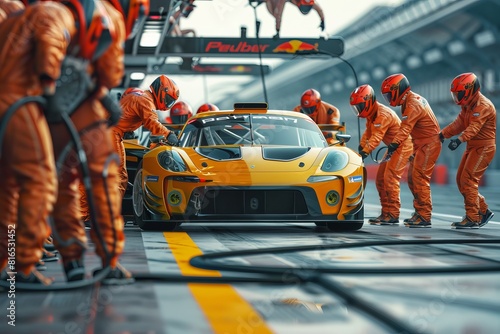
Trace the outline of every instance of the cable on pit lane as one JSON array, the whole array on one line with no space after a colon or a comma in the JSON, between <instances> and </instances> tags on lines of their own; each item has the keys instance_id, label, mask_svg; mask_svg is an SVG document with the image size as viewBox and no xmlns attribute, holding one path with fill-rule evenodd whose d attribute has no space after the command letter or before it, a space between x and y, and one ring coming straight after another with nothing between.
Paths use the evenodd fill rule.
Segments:
<instances>
[{"instance_id":1,"label":"cable on pit lane","mask_svg":"<svg viewBox=\"0 0 500 334\"><path fill-rule=\"evenodd\" d=\"M419 268L360 268L362 269L340 267L334 268L309 267L293 268L283 268L255 266L245 266L221 263L216 261L225 258L257 255L270 253L274 254L305 251L314 251L330 249L349 249L365 247L386 246L448 244L500 244L500 239L479 240L459 239L443 239L439 240L399 240L364 242L344 244L318 245L310 245L221 252L193 257L190 261L190 265L203 269L251 274L251 276L227 276L219 277L207 276L187 276L158 273L137 272L133 274L136 281L153 281L157 283L196 283L219 284L252 283L277 284L282 285L286 284L313 283L320 286L343 299L345 303L354 307L398 332L412 333L413 329L388 313L353 294L347 291L343 285L333 281L321 274L367 275L382 274L403 274L438 274L484 272L500 272L500 264L493 266L476 266ZM84 287L98 283L106 274L105 270L91 280L35 287L31 284L16 284L16 290L55 291L67 290Z\"/></svg>"},{"instance_id":2,"label":"cable on pit lane","mask_svg":"<svg viewBox=\"0 0 500 334\"><path fill-rule=\"evenodd\" d=\"M497 265L480 266L440 267L399 267L391 268L387 267L375 268L366 267L360 268L338 267L323 268L317 266L311 267L289 268L284 268L227 264L217 262L218 259L266 254L274 254L309 251L362 248L365 247L388 246L427 245L452 244L500 244L500 239L480 239L476 240L464 239L440 239L436 240L397 240L373 241L353 243L294 246L222 252L202 255L194 257L190 260L190 264L195 267L202 269L276 275L288 274L292 271L307 271L327 274L358 275L383 275L390 274L394 275L423 274L439 274L460 273L483 272L500 272L500 261L489 260L498 263Z\"/></svg>"},{"instance_id":3,"label":"cable on pit lane","mask_svg":"<svg viewBox=\"0 0 500 334\"><path fill-rule=\"evenodd\" d=\"M294 283L312 283L318 285L343 299L345 303L359 310L384 324L398 333L415 333L415 329L396 318L382 308L378 307L348 291L343 285L322 274L368 275L381 274L419 275L426 274L438 274L484 272L500 272L500 261L494 261L499 265L490 266L435 267L431 268L418 267L414 268L357 268L338 267L334 268L309 267L291 268L282 268L259 266L246 266L220 263L216 261L228 257L237 257L267 254L274 254L305 251L315 251L329 249L349 249L365 247L384 246L414 245L451 244L500 244L500 239L479 240L459 239L443 239L439 240L400 240L365 242L344 244L320 245L311 245L288 247L282 247L251 250L232 251L201 255L191 258L190 265L202 269L225 271L232 271L256 274L267 274L280 277L283 283L296 279Z\"/></svg>"}]
</instances>

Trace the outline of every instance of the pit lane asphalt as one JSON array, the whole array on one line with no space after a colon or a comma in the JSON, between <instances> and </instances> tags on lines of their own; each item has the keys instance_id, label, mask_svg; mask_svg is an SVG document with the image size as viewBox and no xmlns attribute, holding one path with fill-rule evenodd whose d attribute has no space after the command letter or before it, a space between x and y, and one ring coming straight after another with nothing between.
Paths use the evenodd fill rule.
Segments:
<instances>
[{"instance_id":1,"label":"pit lane asphalt","mask_svg":"<svg viewBox=\"0 0 500 334\"><path fill-rule=\"evenodd\" d=\"M9 326L7 316L0 317L1 333L222 333L364 333L389 333L397 331L375 317L360 310L337 295L314 283L299 284L283 277L283 284L209 284L163 283L151 281L139 281L132 285L115 287L97 286L84 289L58 292L16 292L16 328ZM455 185L443 186L432 185L432 195L434 203L432 228L410 229L403 226L373 226L366 223L360 231L348 233L334 233L310 224L183 224L177 233L143 232L129 222L126 226L126 249L121 261L130 271L186 275L227 276L235 273L210 271L190 267L188 261L191 256L222 251L310 245L319 246L315 251L274 254L227 259L236 264L252 266L301 268L314 266L321 267L338 265L369 269L374 267L477 266L500 264L499 244L477 245L452 244L444 245L412 245L364 247L357 249L327 250L323 245L386 240L413 240L462 239L479 240L500 238L500 215L499 190L491 188L480 188L491 208L497 215L487 226L476 230L452 230L450 222L459 220L463 214L463 200ZM325 275L325 279L340 285L346 291L390 316L413 333L500 333L500 272L486 273L419 275ZM373 183L367 185L365 218L379 215L378 196ZM402 220L413 212L410 193L406 184L402 184ZM55 277L58 283L65 282L60 263L50 262L44 274ZM91 246L84 259L88 273L100 265ZM0 313L8 314L6 309L10 300L4 290L0 299Z\"/></svg>"}]
</instances>

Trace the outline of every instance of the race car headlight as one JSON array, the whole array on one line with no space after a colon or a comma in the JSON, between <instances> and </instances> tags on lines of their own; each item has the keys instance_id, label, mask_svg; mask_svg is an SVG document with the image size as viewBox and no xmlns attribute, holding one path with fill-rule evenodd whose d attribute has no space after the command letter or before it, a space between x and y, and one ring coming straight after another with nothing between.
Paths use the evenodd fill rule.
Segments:
<instances>
[{"instance_id":1,"label":"race car headlight","mask_svg":"<svg viewBox=\"0 0 500 334\"><path fill-rule=\"evenodd\" d=\"M347 166L349 161L348 155L346 152L342 151L333 151L329 153L328 154L322 164L321 169L324 172L333 172L341 170Z\"/></svg>"},{"instance_id":2,"label":"race car headlight","mask_svg":"<svg viewBox=\"0 0 500 334\"><path fill-rule=\"evenodd\" d=\"M336 176L324 175L313 175L308 178L307 182L313 183L322 182L332 181L337 179L340 178Z\"/></svg>"},{"instance_id":3,"label":"race car headlight","mask_svg":"<svg viewBox=\"0 0 500 334\"><path fill-rule=\"evenodd\" d=\"M177 172L182 172L187 170L186 165L182 159L178 152L174 151L166 150L160 153L159 153L157 158L159 163L161 167L170 171Z\"/></svg>"}]
</instances>

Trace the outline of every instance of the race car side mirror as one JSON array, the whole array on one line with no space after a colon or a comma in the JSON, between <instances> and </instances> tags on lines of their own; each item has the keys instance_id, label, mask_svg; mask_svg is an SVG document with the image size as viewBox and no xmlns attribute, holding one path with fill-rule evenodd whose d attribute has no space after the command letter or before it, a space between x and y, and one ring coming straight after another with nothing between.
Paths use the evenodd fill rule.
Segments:
<instances>
[{"instance_id":1,"label":"race car side mirror","mask_svg":"<svg viewBox=\"0 0 500 334\"><path fill-rule=\"evenodd\" d=\"M351 135L347 134L342 134L338 133L335 135L337 140L343 144L344 144L350 141L351 137Z\"/></svg>"}]
</instances>

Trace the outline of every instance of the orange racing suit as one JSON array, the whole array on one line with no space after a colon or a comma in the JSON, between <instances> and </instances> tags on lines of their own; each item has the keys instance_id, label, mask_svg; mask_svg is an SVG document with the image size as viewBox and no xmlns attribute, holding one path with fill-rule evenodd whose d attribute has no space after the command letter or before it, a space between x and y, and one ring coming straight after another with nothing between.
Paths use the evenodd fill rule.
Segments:
<instances>
[{"instance_id":1,"label":"orange racing suit","mask_svg":"<svg viewBox=\"0 0 500 334\"><path fill-rule=\"evenodd\" d=\"M47 223L47 218L53 208L56 197L56 173L51 139L48 125L41 109L36 104L30 103L22 106L9 121L3 143L0 164L0 266L4 263L7 256L7 232L15 227L15 241L17 246L15 252L15 270L26 275L33 271L35 265L42 256L42 250L45 239L50 235L50 228ZM0 25L0 119L13 103L24 97L42 95L44 85L54 85L56 80L60 75L60 67L70 41L69 37L75 33L73 16L65 6L54 2L35 3L18 14L8 17ZM45 77L44 84L39 78Z\"/></svg>"},{"instance_id":2,"label":"orange racing suit","mask_svg":"<svg viewBox=\"0 0 500 334\"><path fill-rule=\"evenodd\" d=\"M416 213L428 222L431 222L432 202L430 184L431 177L437 160L441 151L442 145L439 139L439 135L440 129L439 124L427 100L412 91L409 90L401 107L402 119L400 130L393 140L393 143L400 144L411 135L413 144L413 151L414 159L410 161L410 165L408 175L408 184L414 198L413 203Z\"/></svg>"},{"instance_id":3,"label":"orange racing suit","mask_svg":"<svg viewBox=\"0 0 500 334\"><path fill-rule=\"evenodd\" d=\"M13 13L17 11L20 11L24 9L24 5L21 1L11 0L1 0L0 3L0 22L1 22Z\"/></svg>"},{"instance_id":4,"label":"orange racing suit","mask_svg":"<svg viewBox=\"0 0 500 334\"><path fill-rule=\"evenodd\" d=\"M479 182L493 158L496 150L496 111L494 106L491 101L479 92L476 98L470 101L468 105L461 107L461 111L456 119L442 130L443 137L448 138L461 134L458 138L461 142L467 142L467 146L457 171L456 180L460 193L463 194L466 214L473 222L477 222L481 221L479 214L485 213L488 207L483 196L478 192Z\"/></svg>"},{"instance_id":5,"label":"orange racing suit","mask_svg":"<svg viewBox=\"0 0 500 334\"><path fill-rule=\"evenodd\" d=\"M159 121L153 96L150 91L144 91L143 93L137 92L123 96L120 102L123 112L121 119L113 129L113 140L115 151L120 155L119 178L120 178L119 189L122 199L127 188L128 178L126 167L126 159L125 148L123 142L123 137L125 133L134 131L143 125L150 131L152 135L161 135L168 136L172 132L168 129Z\"/></svg>"},{"instance_id":6,"label":"orange racing suit","mask_svg":"<svg viewBox=\"0 0 500 334\"><path fill-rule=\"evenodd\" d=\"M340 113L339 109L332 105L323 101L321 101L316 111L309 115L313 121L317 124L327 124L340 125ZM332 133L325 130L323 133L328 143L331 144L335 142ZM301 112L301 106L299 105L294 108L294 111Z\"/></svg>"},{"instance_id":7,"label":"orange racing suit","mask_svg":"<svg viewBox=\"0 0 500 334\"><path fill-rule=\"evenodd\" d=\"M400 181L413 150L413 146L411 142L411 136L408 136L392 155L391 159L380 164L377 172L376 181L376 186L378 191L382 209L382 215L389 214L394 218L398 219L400 214ZM376 101L375 108L372 114L366 118L366 130L361 138L360 145L363 151L369 154L378 147L381 142L389 145L393 140L399 130L401 122L397 115L388 107Z\"/></svg>"},{"instance_id":8,"label":"orange racing suit","mask_svg":"<svg viewBox=\"0 0 500 334\"><path fill-rule=\"evenodd\" d=\"M121 200L116 184L118 180L118 162L110 161L114 151L111 136L111 131L107 124L108 114L99 100L109 89L120 84L124 73L124 55L123 44L125 40L125 28L122 15L108 1L101 1L115 29L115 38L105 53L90 65L89 72L97 83L98 91L86 99L70 117L80 135L80 139L87 157L90 174L90 180L95 208L95 217L107 251L112 255L109 261L110 267L115 267L124 246L123 219L121 215ZM58 234L62 240L75 240L79 241L66 246L61 244L56 237L54 241L63 258L64 263L81 258L86 242L85 230L81 220L79 184L82 180L81 169L77 155L73 149L68 153L68 145L71 141L65 125L59 123L49 124L54 143L54 150L57 160L62 160L62 167L59 174L59 193L56 206L53 214ZM96 252L101 258L103 266L108 263L106 251L96 235L95 229L91 229L91 236L96 248ZM103 176L107 168L107 177ZM88 204L84 200L83 205Z\"/></svg>"}]
</instances>

